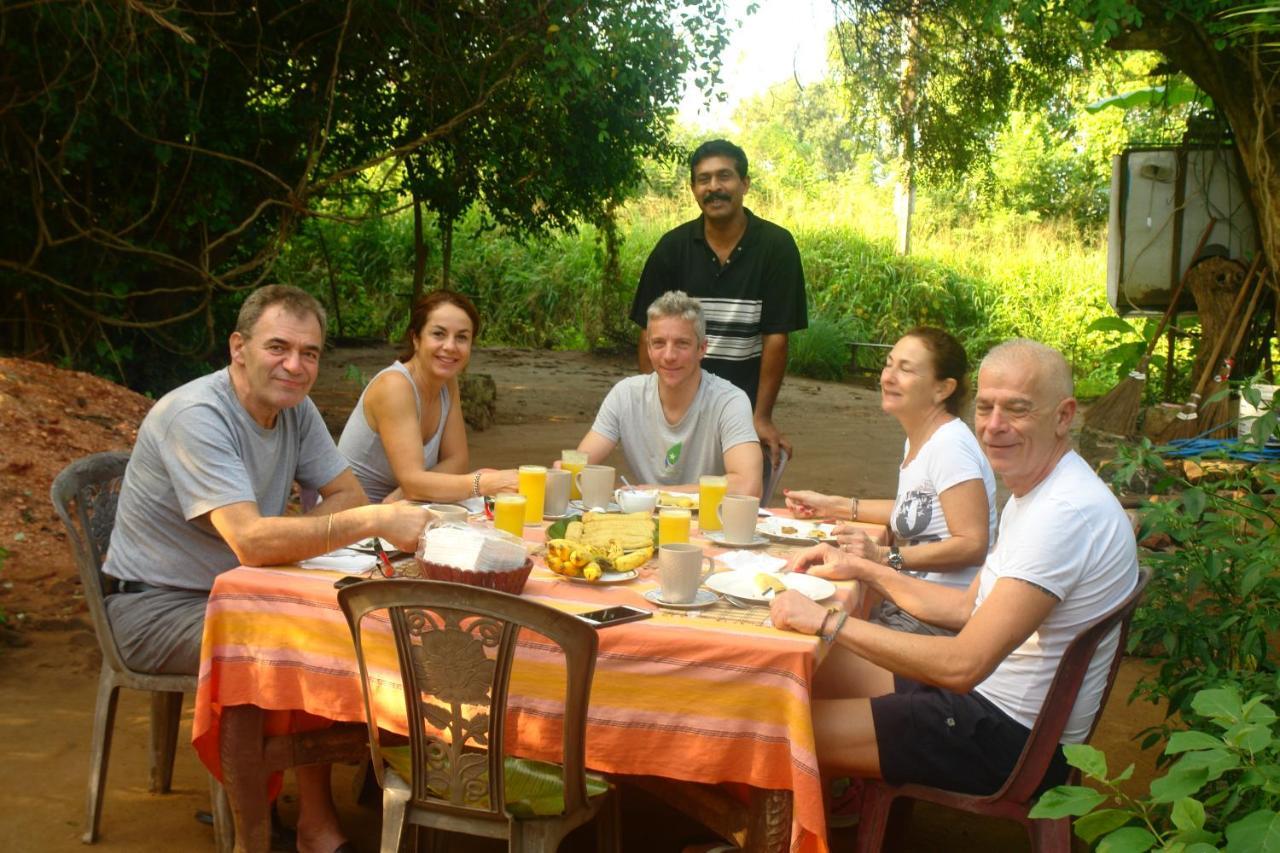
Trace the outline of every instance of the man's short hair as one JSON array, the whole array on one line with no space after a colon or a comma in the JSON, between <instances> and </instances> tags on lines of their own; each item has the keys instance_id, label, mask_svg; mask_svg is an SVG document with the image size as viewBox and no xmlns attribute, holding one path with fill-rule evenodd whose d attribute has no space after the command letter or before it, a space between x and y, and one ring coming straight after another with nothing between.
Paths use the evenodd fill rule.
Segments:
<instances>
[{"instance_id":1,"label":"man's short hair","mask_svg":"<svg viewBox=\"0 0 1280 853\"><path fill-rule=\"evenodd\" d=\"M690 321L694 326L697 344L701 344L706 335L706 321L700 301L679 290L665 292L651 303L647 310L647 321L651 322L657 318L672 317Z\"/></svg>"},{"instance_id":2,"label":"man's short hair","mask_svg":"<svg viewBox=\"0 0 1280 853\"><path fill-rule=\"evenodd\" d=\"M1023 338L1015 338L1001 343L992 348L981 361L979 373L986 367L1019 363L1032 365L1035 371L1035 383L1039 392L1050 395L1053 405L1074 396L1073 379L1071 369L1063 355L1056 349L1040 342Z\"/></svg>"},{"instance_id":3,"label":"man's short hair","mask_svg":"<svg viewBox=\"0 0 1280 853\"><path fill-rule=\"evenodd\" d=\"M748 178L748 160L747 156L742 148L727 140L721 139L714 139L702 143L692 154L689 161L691 182L694 181L696 168L701 161L711 157L725 157L733 160L739 178L744 180Z\"/></svg>"},{"instance_id":4,"label":"man's short hair","mask_svg":"<svg viewBox=\"0 0 1280 853\"><path fill-rule=\"evenodd\" d=\"M266 310L275 305L280 305L289 313L297 317L315 316L319 323L321 331L321 343L323 347L327 326L327 314L323 305L312 295L294 286L277 284L262 287L254 291L243 303L239 313L235 329L243 338L248 339L251 335L253 328Z\"/></svg>"}]
</instances>

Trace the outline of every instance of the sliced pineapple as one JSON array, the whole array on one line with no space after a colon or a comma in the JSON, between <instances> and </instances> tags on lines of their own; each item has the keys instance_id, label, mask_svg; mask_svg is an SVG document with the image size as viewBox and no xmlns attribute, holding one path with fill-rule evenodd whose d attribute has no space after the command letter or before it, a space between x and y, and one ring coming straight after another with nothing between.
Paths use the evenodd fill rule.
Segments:
<instances>
[{"instance_id":1,"label":"sliced pineapple","mask_svg":"<svg viewBox=\"0 0 1280 853\"><path fill-rule=\"evenodd\" d=\"M757 590L761 595L766 595L771 591L776 594L786 591L786 587L779 578L774 575L766 573L757 573L754 577L754 583Z\"/></svg>"}]
</instances>

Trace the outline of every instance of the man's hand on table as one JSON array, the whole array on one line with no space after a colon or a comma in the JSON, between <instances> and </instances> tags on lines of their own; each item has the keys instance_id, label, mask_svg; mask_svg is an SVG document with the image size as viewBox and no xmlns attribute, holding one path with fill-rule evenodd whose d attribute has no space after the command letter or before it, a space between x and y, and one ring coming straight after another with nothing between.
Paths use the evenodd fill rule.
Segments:
<instances>
[{"instance_id":1,"label":"man's hand on table","mask_svg":"<svg viewBox=\"0 0 1280 853\"><path fill-rule=\"evenodd\" d=\"M377 521L377 534L391 542L398 550L413 554L417 549L421 535L427 524L434 516L424 505L406 502L377 505L381 515Z\"/></svg>"},{"instance_id":2,"label":"man's hand on table","mask_svg":"<svg viewBox=\"0 0 1280 853\"><path fill-rule=\"evenodd\" d=\"M790 590L776 595L770 606L770 618L775 628L794 630L804 634L817 635L828 612L827 608L795 590Z\"/></svg>"},{"instance_id":3,"label":"man's hand on table","mask_svg":"<svg viewBox=\"0 0 1280 853\"><path fill-rule=\"evenodd\" d=\"M794 572L801 572L830 580L870 580L875 573L884 567L875 562L856 555L847 553L831 545L823 543L802 550L792 557L787 569Z\"/></svg>"}]
</instances>

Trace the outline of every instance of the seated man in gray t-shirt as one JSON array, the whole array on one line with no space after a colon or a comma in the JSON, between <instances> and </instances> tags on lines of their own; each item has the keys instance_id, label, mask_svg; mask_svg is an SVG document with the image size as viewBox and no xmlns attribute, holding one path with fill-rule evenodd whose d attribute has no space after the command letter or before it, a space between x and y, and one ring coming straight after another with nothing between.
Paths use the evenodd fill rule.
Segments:
<instances>
[{"instance_id":1,"label":"seated man in gray t-shirt","mask_svg":"<svg viewBox=\"0 0 1280 853\"><path fill-rule=\"evenodd\" d=\"M261 566L295 562L376 534L404 550L413 550L430 514L424 508L406 503L372 505L335 445L308 394L317 376L325 326L324 308L312 297L293 287L275 285L258 289L245 301L230 340L231 365L167 393L144 418L123 479L104 572L121 582L105 602L115 638L127 663L138 671L197 674L207 599L217 575L240 564ZM298 847L303 850L341 848L345 840L329 794L329 766L313 765L296 768L299 792ZM325 501L306 515L284 515L293 482L318 491Z\"/></svg>"},{"instance_id":2,"label":"seated man in gray t-shirt","mask_svg":"<svg viewBox=\"0 0 1280 853\"><path fill-rule=\"evenodd\" d=\"M700 365L707 348L705 319L699 302L680 291L668 291L653 302L647 310L647 348L654 372L620 380L604 399L593 426L578 446L592 464L603 462L620 442L630 470L638 482L671 486L697 484L700 475L727 475L729 494L761 495L763 460L747 394L730 383L703 370Z\"/></svg>"}]
</instances>

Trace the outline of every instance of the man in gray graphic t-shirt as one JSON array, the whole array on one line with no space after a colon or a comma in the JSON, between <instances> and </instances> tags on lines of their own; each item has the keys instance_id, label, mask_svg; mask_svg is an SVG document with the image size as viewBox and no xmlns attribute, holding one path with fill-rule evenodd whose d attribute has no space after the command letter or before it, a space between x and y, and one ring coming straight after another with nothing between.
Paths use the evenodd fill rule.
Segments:
<instances>
[{"instance_id":1,"label":"man in gray graphic t-shirt","mask_svg":"<svg viewBox=\"0 0 1280 853\"><path fill-rule=\"evenodd\" d=\"M703 474L726 474L729 493L759 496L762 490L762 456L747 395L729 382L703 370L700 365L707 348L705 321L700 303L680 291L670 291L657 298L648 308L647 345L654 372L624 379L613 387L603 402L592 427L579 446L593 464L603 461L619 443L634 477L640 482L667 485L694 485Z\"/></svg>"}]
</instances>

